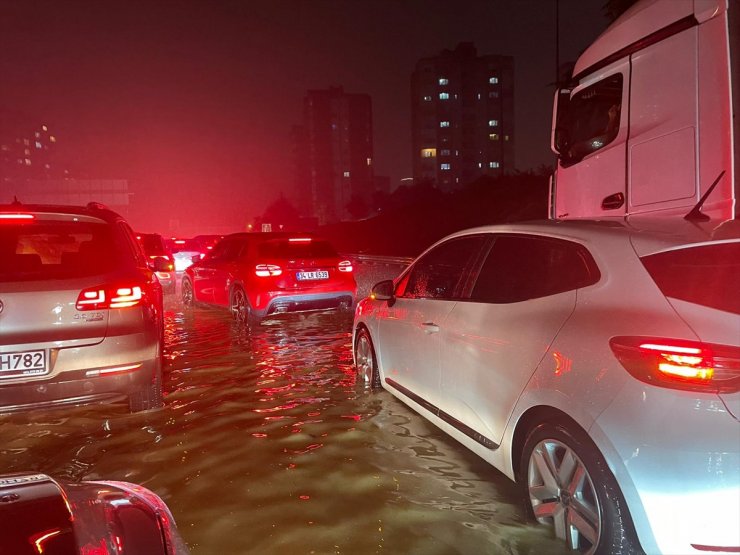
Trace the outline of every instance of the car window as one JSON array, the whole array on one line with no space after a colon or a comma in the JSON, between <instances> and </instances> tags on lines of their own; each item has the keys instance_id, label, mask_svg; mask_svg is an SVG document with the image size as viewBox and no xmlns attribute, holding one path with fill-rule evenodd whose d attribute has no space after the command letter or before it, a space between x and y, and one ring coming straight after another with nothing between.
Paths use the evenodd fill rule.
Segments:
<instances>
[{"instance_id":1,"label":"car window","mask_svg":"<svg viewBox=\"0 0 740 555\"><path fill-rule=\"evenodd\" d=\"M153 234L145 234L141 236L141 243L146 253L152 255L162 255L166 254L167 250L165 246L163 238L159 235Z\"/></svg>"},{"instance_id":2,"label":"car window","mask_svg":"<svg viewBox=\"0 0 740 555\"><path fill-rule=\"evenodd\" d=\"M486 239L484 236L478 235L451 239L439 245L424 255L415 263L406 276L400 283L396 291L396 296L407 298L420 298L453 299L460 297L465 280L468 275L472 264L477 258Z\"/></svg>"},{"instance_id":3,"label":"car window","mask_svg":"<svg viewBox=\"0 0 740 555\"><path fill-rule=\"evenodd\" d=\"M279 239L263 242L258 247L258 256L261 258L286 259L309 258L330 258L338 256L335 250L330 243L324 240L302 240Z\"/></svg>"},{"instance_id":4,"label":"car window","mask_svg":"<svg viewBox=\"0 0 740 555\"><path fill-rule=\"evenodd\" d=\"M136 238L135 233L127 223L120 221L118 224L123 233L127 245L136 262L139 267L146 267L148 264L146 254L142 246Z\"/></svg>"},{"instance_id":5,"label":"car window","mask_svg":"<svg viewBox=\"0 0 740 555\"><path fill-rule=\"evenodd\" d=\"M704 306L738 314L740 313L740 243L722 243L724 244L706 245L679 249L646 256L641 259L643 264L664 295Z\"/></svg>"},{"instance_id":6,"label":"car window","mask_svg":"<svg viewBox=\"0 0 740 555\"><path fill-rule=\"evenodd\" d=\"M600 275L591 255L582 245L562 240L529 236L504 235L496 237L474 285L470 299L477 302L496 303L512 303L551 295L587 286L597 282Z\"/></svg>"},{"instance_id":7,"label":"car window","mask_svg":"<svg viewBox=\"0 0 740 555\"><path fill-rule=\"evenodd\" d=\"M219 242L209 253L207 259L214 261L230 261L240 259L241 254L246 251L247 242L239 239L227 239Z\"/></svg>"},{"instance_id":8,"label":"car window","mask_svg":"<svg viewBox=\"0 0 740 555\"><path fill-rule=\"evenodd\" d=\"M50 279L63 279L101 274L115 269L121 256L113 236L112 229L109 225L86 222L60 221L39 221L31 224L11 225L3 225L0 229L0 281L28 281ZM123 260L132 260L130 256Z\"/></svg>"}]
</instances>

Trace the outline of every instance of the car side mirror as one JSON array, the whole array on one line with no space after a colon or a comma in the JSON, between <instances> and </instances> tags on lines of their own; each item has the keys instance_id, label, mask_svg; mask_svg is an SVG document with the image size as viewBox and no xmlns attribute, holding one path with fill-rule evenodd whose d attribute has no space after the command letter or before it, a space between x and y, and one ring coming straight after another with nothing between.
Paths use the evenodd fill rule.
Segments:
<instances>
[{"instance_id":1,"label":"car side mirror","mask_svg":"<svg viewBox=\"0 0 740 555\"><path fill-rule=\"evenodd\" d=\"M384 301L390 301L394 299L394 284L392 280L385 280L376 284L372 287L370 295L374 299Z\"/></svg>"}]
</instances>

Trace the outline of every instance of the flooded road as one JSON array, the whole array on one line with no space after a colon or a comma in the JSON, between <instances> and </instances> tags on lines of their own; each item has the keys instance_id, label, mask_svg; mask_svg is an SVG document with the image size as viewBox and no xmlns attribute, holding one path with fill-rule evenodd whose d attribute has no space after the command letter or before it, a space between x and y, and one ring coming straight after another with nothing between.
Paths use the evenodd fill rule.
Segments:
<instances>
[{"instance_id":1,"label":"flooded road","mask_svg":"<svg viewBox=\"0 0 740 555\"><path fill-rule=\"evenodd\" d=\"M168 504L193 554L471 554L520 554L565 553L545 529L525 522L522 502L516 485L383 391L371 393L355 382L351 353L351 315L331 313L283 316L265 321L250 334L235 325L226 311L198 307L187 310L173 297L167 299L166 330L165 408L150 413L129 415L125 404L86 407L0 416L0 467L3 472L38 470L59 478L123 480L140 483L158 493Z\"/></svg>"}]
</instances>

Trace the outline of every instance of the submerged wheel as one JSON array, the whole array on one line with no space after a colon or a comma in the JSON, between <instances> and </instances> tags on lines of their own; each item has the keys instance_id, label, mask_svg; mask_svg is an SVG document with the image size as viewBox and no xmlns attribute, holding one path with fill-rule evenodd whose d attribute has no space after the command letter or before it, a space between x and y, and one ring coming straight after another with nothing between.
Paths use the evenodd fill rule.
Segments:
<instances>
[{"instance_id":1,"label":"submerged wheel","mask_svg":"<svg viewBox=\"0 0 740 555\"><path fill-rule=\"evenodd\" d=\"M381 386L377 365L375 351L369 333L365 328L361 328L357 333L355 344L355 351L356 371L357 379L370 388L375 389Z\"/></svg>"},{"instance_id":2,"label":"submerged wheel","mask_svg":"<svg viewBox=\"0 0 740 555\"><path fill-rule=\"evenodd\" d=\"M194 302L194 296L192 284L188 277L183 277L181 285L181 293L183 304L186 306L193 306Z\"/></svg>"},{"instance_id":3,"label":"submerged wheel","mask_svg":"<svg viewBox=\"0 0 740 555\"><path fill-rule=\"evenodd\" d=\"M160 408L163 406L162 360L158 356L155 368L152 382L142 389L133 393L129 397L129 409L131 413Z\"/></svg>"},{"instance_id":4,"label":"submerged wheel","mask_svg":"<svg viewBox=\"0 0 740 555\"><path fill-rule=\"evenodd\" d=\"M552 526L556 537L564 542L569 549L588 555L640 553L626 505L620 490L605 461L596 447L583 432L574 433L564 426L550 423L542 423L529 433L524 448L521 463L521 476L531 515L540 523Z\"/></svg>"},{"instance_id":5,"label":"submerged wheel","mask_svg":"<svg viewBox=\"0 0 740 555\"><path fill-rule=\"evenodd\" d=\"M236 285L231 292L230 309L232 314L237 323L242 324L249 324L252 320L252 315L251 308L246 293L242 287Z\"/></svg>"}]
</instances>

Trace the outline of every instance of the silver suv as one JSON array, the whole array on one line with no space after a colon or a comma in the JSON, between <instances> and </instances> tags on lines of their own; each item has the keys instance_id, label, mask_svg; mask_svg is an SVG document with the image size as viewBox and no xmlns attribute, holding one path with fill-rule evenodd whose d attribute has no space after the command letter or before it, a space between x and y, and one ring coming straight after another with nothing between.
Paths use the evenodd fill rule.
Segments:
<instances>
[{"instance_id":1,"label":"silver suv","mask_svg":"<svg viewBox=\"0 0 740 555\"><path fill-rule=\"evenodd\" d=\"M14 411L34 407L122 400L127 399L132 412L159 407L162 403L163 313L161 287L130 227L122 217L95 202L83 207L14 204L0 206L0 411Z\"/></svg>"}]
</instances>

